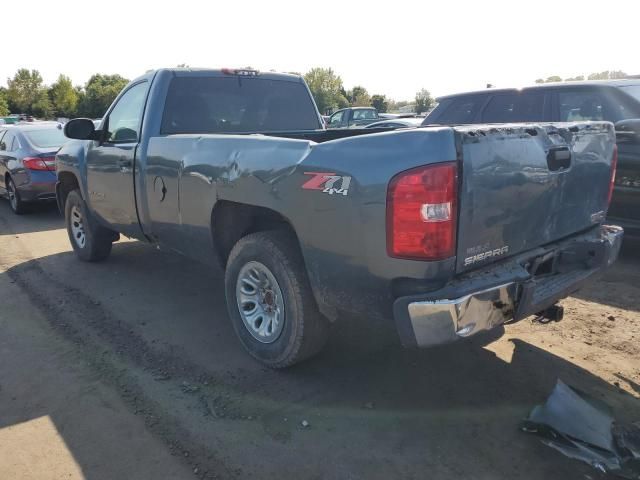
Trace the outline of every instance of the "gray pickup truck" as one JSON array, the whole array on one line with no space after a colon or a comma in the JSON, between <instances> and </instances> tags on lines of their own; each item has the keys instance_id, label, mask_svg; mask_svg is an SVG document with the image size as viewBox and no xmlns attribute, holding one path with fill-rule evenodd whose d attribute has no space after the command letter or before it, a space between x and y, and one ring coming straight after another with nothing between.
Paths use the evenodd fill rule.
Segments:
<instances>
[{"instance_id":1,"label":"gray pickup truck","mask_svg":"<svg viewBox=\"0 0 640 480\"><path fill-rule=\"evenodd\" d=\"M451 342L533 314L556 319L562 314L556 302L576 290L586 279L610 265L617 257L622 237L621 228L604 225L615 173L615 132L608 122L419 128L379 132L374 129L325 130L309 89L299 76L244 70L164 69L150 72L130 83L117 97L97 129L89 118L68 121L64 132L71 139L57 154L57 197L74 251L85 262L106 259L120 233L224 268L228 312L240 342L251 355L270 367L285 367L309 357L322 349L331 325L345 312L394 319L402 342L408 346L428 346Z\"/></svg>"}]
</instances>

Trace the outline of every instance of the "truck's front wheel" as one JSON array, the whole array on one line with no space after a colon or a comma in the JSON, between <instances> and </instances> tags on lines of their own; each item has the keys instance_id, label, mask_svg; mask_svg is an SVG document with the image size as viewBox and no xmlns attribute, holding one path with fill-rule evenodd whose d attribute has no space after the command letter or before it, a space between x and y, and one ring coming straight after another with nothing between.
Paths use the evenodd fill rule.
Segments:
<instances>
[{"instance_id":1,"label":"truck's front wheel","mask_svg":"<svg viewBox=\"0 0 640 480\"><path fill-rule=\"evenodd\" d=\"M227 306L235 330L244 348L255 358L269 367L280 368L292 365L316 354L324 345L328 335L328 322L318 311L306 274L301 256L295 243L287 233L282 231L270 231L251 234L241 239L232 250L226 268L225 283Z\"/></svg>"},{"instance_id":2,"label":"truck's front wheel","mask_svg":"<svg viewBox=\"0 0 640 480\"><path fill-rule=\"evenodd\" d=\"M97 224L95 220L91 218L86 205L78 189L70 192L66 198L65 209L65 222L69 238L73 248L77 255L81 260L91 262L100 261L106 259L110 254L115 233Z\"/></svg>"}]
</instances>

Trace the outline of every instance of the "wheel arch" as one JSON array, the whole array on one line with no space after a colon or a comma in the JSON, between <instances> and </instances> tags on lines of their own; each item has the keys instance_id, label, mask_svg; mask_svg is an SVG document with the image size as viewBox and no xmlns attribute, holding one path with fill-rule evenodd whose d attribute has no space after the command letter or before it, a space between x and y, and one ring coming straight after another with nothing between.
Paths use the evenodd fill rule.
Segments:
<instances>
[{"instance_id":1,"label":"wheel arch","mask_svg":"<svg viewBox=\"0 0 640 480\"><path fill-rule=\"evenodd\" d=\"M63 215L67 196L72 191L76 189L80 190L80 195L83 196L77 176L73 173L68 171L63 171L57 173L58 181L56 184L56 197L59 210Z\"/></svg>"},{"instance_id":2,"label":"wheel arch","mask_svg":"<svg viewBox=\"0 0 640 480\"><path fill-rule=\"evenodd\" d=\"M299 239L291 222L279 212L268 208L224 200L219 200L211 212L211 232L215 254L221 266L225 266L232 248L240 239L249 234L269 230L286 230L294 239L300 249Z\"/></svg>"},{"instance_id":3,"label":"wheel arch","mask_svg":"<svg viewBox=\"0 0 640 480\"><path fill-rule=\"evenodd\" d=\"M287 232L291 237L300 257L310 283L314 298L318 307L323 315L333 321L337 318L337 310L325 302L315 287L309 267L306 261L301 242L291 221L279 212L266 207L262 207L225 200L219 200L211 212L211 233L214 253L221 267L225 269L231 250L239 240L247 235L261 231L278 230Z\"/></svg>"}]
</instances>

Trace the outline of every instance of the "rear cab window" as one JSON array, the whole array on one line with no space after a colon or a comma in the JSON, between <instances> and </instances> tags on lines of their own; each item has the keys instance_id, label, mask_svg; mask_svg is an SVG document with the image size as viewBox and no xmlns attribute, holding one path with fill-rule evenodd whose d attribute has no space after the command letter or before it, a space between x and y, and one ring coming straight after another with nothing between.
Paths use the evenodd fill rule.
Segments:
<instances>
[{"instance_id":1,"label":"rear cab window","mask_svg":"<svg viewBox=\"0 0 640 480\"><path fill-rule=\"evenodd\" d=\"M177 77L172 80L168 90L161 128L161 134L196 133L239 133L314 130L322 128L314 104L306 87L302 82L261 78L227 77L211 76L209 77Z\"/></svg>"},{"instance_id":2,"label":"rear cab window","mask_svg":"<svg viewBox=\"0 0 640 480\"><path fill-rule=\"evenodd\" d=\"M38 148L57 148L62 146L68 139L65 137L62 129L57 127L39 130L29 130L23 132L29 143Z\"/></svg>"},{"instance_id":3,"label":"rear cab window","mask_svg":"<svg viewBox=\"0 0 640 480\"><path fill-rule=\"evenodd\" d=\"M375 110L371 109L354 109L353 112L353 120L365 120L376 119L378 118L377 113Z\"/></svg>"}]
</instances>

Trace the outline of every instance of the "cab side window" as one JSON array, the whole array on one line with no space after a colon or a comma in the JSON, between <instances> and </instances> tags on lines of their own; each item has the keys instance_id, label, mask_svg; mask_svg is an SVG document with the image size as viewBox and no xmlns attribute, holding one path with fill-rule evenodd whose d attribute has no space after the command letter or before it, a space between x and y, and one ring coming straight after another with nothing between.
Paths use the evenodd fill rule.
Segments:
<instances>
[{"instance_id":1,"label":"cab side window","mask_svg":"<svg viewBox=\"0 0 640 480\"><path fill-rule=\"evenodd\" d=\"M336 114L332 115L330 119L329 126L334 126L332 127L339 126L342 122L342 120L345 112L343 111L341 112L337 112Z\"/></svg>"},{"instance_id":2,"label":"cab side window","mask_svg":"<svg viewBox=\"0 0 640 480\"><path fill-rule=\"evenodd\" d=\"M138 141L147 90L147 82L143 82L135 85L128 89L121 97L110 113L107 119L107 129L105 141L112 143L133 143Z\"/></svg>"},{"instance_id":3,"label":"cab side window","mask_svg":"<svg viewBox=\"0 0 640 480\"><path fill-rule=\"evenodd\" d=\"M559 120L563 122L580 121L596 121L605 119L604 104L602 95L596 91L583 90L579 91L558 91L558 99L560 114Z\"/></svg>"},{"instance_id":4,"label":"cab side window","mask_svg":"<svg viewBox=\"0 0 640 480\"><path fill-rule=\"evenodd\" d=\"M437 123L444 124L468 124L473 123L477 113L484 102L486 97L483 95L477 95L473 96L464 96L452 99L448 107L442 113L437 120Z\"/></svg>"},{"instance_id":5,"label":"cab side window","mask_svg":"<svg viewBox=\"0 0 640 480\"><path fill-rule=\"evenodd\" d=\"M523 93L498 94L493 96L485 108L482 115L482 121L486 123L513 123L534 121L536 122L544 120L544 93L527 92Z\"/></svg>"},{"instance_id":6,"label":"cab side window","mask_svg":"<svg viewBox=\"0 0 640 480\"><path fill-rule=\"evenodd\" d=\"M0 130L0 151L4 151L6 150L5 146L3 142L3 138L6 132L6 130Z\"/></svg>"}]
</instances>

